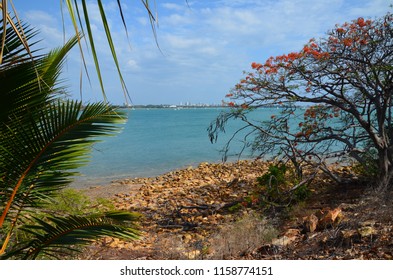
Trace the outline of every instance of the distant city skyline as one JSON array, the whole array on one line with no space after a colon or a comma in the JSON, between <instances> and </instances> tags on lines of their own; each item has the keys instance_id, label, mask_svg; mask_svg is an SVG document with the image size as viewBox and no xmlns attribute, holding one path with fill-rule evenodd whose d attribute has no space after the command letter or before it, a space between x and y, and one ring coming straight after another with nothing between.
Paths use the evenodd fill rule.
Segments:
<instances>
[{"instance_id":1,"label":"distant city skyline","mask_svg":"<svg viewBox=\"0 0 393 280\"><path fill-rule=\"evenodd\" d=\"M180 0L156 1L159 25L157 36L160 49L157 47L146 12L140 1L122 1L129 34L129 43L122 27L116 1L108 0L104 4L111 27L120 26L112 31L122 69L133 104L179 104L183 102L213 104L220 104L228 92L242 77L243 70L248 71L252 62L263 62L270 57L300 50L309 39L322 37L334 26L360 17L374 18L392 11L392 1L380 0L267 0L263 1L249 0L224 1L220 0L205 1L199 0L192 1ZM37 46L49 50L62 44L64 38L59 1L45 0L36 1L14 0L15 5L22 20L37 28L40 32L36 39L44 39ZM125 100L109 50L106 45L97 7L93 1L88 4L102 70L108 98L112 104L123 104ZM72 51L65 68L64 79L72 98L80 99L81 95L84 102L102 100L102 96L95 74L91 56L87 53L87 63L90 70L91 86L85 76L82 83L83 93L79 91L80 76L83 71L78 48ZM65 20L66 38L70 37L73 31L70 21Z\"/></svg>"}]
</instances>

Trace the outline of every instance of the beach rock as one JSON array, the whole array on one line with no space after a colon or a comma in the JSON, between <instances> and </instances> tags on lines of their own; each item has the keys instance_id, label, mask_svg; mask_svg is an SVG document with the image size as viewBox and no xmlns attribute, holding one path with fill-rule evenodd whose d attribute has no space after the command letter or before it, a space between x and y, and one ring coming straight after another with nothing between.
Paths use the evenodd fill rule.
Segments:
<instances>
[{"instance_id":1,"label":"beach rock","mask_svg":"<svg viewBox=\"0 0 393 280\"><path fill-rule=\"evenodd\" d=\"M332 210L330 209L321 209L316 211L315 213L303 218L303 232L308 233L306 232L311 233L317 230L323 230L329 228L333 226L337 226L343 219L343 216L342 211L340 208L336 208Z\"/></svg>"},{"instance_id":2,"label":"beach rock","mask_svg":"<svg viewBox=\"0 0 393 280\"><path fill-rule=\"evenodd\" d=\"M296 237L289 237L284 235L284 236L272 240L271 244L275 246L287 246L293 242L295 239L296 241Z\"/></svg>"},{"instance_id":3,"label":"beach rock","mask_svg":"<svg viewBox=\"0 0 393 280\"><path fill-rule=\"evenodd\" d=\"M292 243L300 237L300 230L296 229L288 229L284 234L284 235L278 238L273 239L271 243L271 245L276 246L287 246Z\"/></svg>"},{"instance_id":4,"label":"beach rock","mask_svg":"<svg viewBox=\"0 0 393 280\"><path fill-rule=\"evenodd\" d=\"M284 235L290 238L296 237L294 238L296 238L300 236L301 234L300 230L298 229L288 229L285 233Z\"/></svg>"},{"instance_id":5,"label":"beach rock","mask_svg":"<svg viewBox=\"0 0 393 280\"><path fill-rule=\"evenodd\" d=\"M331 210L329 209L322 212L322 216L319 219L317 229L321 230L337 225L341 222L342 218L342 210L339 208L338 208Z\"/></svg>"},{"instance_id":6,"label":"beach rock","mask_svg":"<svg viewBox=\"0 0 393 280\"><path fill-rule=\"evenodd\" d=\"M307 233L312 233L317 229L318 223L319 220L317 216L313 214L311 214L311 215L305 218L303 224L304 232Z\"/></svg>"},{"instance_id":7,"label":"beach rock","mask_svg":"<svg viewBox=\"0 0 393 280\"><path fill-rule=\"evenodd\" d=\"M200 250L193 250L189 252L184 253L186 254L185 255L188 259L193 260L198 259L198 257L199 257L201 253Z\"/></svg>"}]
</instances>

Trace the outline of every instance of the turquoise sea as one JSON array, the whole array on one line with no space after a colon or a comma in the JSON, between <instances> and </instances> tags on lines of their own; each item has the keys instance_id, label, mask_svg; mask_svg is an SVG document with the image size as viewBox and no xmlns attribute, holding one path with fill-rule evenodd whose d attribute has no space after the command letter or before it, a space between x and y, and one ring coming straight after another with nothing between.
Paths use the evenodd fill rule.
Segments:
<instances>
[{"instance_id":1,"label":"turquoise sea","mask_svg":"<svg viewBox=\"0 0 393 280\"><path fill-rule=\"evenodd\" d=\"M208 126L219 114L224 108L184 108L180 109L164 108L162 109L127 109L128 119L121 133L114 137L105 137L102 142L95 144L91 157L90 163L85 167L78 169L83 174L75 179L74 186L79 187L97 184L104 184L116 179L140 177L148 177L157 176L169 171L190 166L195 166L202 162L219 162L223 159L220 151L236 129L240 127L240 122L231 122L225 133L220 135L217 143L212 144L209 139L207 131ZM258 114L258 119L269 118L275 109L262 109ZM241 139L234 142L232 153L237 153L242 146ZM229 159L236 160L235 156Z\"/></svg>"}]
</instances>

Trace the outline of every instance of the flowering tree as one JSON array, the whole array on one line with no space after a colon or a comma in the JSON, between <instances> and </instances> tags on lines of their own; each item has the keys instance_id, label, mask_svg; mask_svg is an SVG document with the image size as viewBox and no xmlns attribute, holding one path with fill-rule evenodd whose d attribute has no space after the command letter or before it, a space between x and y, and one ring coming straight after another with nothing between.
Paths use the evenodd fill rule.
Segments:
<instances>
[{"instance_id":1,"label":"flowering tree","mask_svg":"<svg viewBox=\"0 0 393 280\"><path fill-rule=\"evenodd\" d=\"M313 166L328 172L326 165L331 159L353 159L370 171L371 166L376 170L381 188L388 188L393 176L393 134L392 115L393 77L393 16L388 12L385 16L372 20L358 19L342 25L338 25L323 38L310 40L300 51L270 58L263 64L255 62L251 64L252 70L232 90L226 97L230 99L229 106L234 107L230 112L222 113L209 128L209 134L212 141L216 140L219 132L223 130L228 120L237 118L245 121L245 126L252 129L246 136L247 143L251 143L254 150L263 156L278 155L284 160L291 160L300 176L305 165ZM254 121L248 113L257 108L278 105L281 109L279 114L273 115L268 120ZM339 181L340 177L330 172L329 174Z\"/></svg>"}]
</instances>

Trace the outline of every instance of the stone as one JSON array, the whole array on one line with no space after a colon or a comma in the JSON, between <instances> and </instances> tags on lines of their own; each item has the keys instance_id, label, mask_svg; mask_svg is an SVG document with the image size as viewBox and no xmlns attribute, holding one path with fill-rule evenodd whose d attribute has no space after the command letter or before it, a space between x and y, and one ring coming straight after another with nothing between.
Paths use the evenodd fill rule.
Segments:
<instances>
[{"instance_id":1,"label":"stone","mask_svg":"<svg viewBox=\"0 0 393 280\"><path fill-rule=\"evenodd\" d=\"M290 238L295 237L299 237L300 235L300 230L298 229L289 229L285 232L284 236L286 236Z\"/></svg>"},{"instance_id":2,"label":"stone","mask_svg":"<svg viewBox=\"0 0 393 280\"><path fill-rule=\"evenodd\" d=\"M184 253L188 259L196 259L200 256L201 252L198 250L192 250L192 251Z\"/></svg>"},{"instance_id":3,"label":"stone","mask_svg":"<svg viewBox=\"0 0 393 280\"><path fill-rule=\"evenodd\" d=\"M290 237L283 235L285 236L279 237L281 238L276 238L272 240L271 244L277 246L287 246L293 242L297 238L296 236Z\"/></svg>"},{"instance_id":4,"label":"stone","mask_svg":"<svg viewBox=\"0 0 393 280\"><path fill-rule=\"evenodd\" d=\"M339 208L335 208L337 209L329 210L319 219L319 221L317 227L317 229L322 230L333 226L338 224L342 219L342 213L341 215L342 210ZM338 218L339 216L339 220Z\"/></svg>"},{"instance_id":5,"label":"stone","mask_svg":"<svg viewBox=\"0 0 393 280\"><path fill-rule=\"evenodd\" d=\"M188 243L193 239L191 235L190 234L186 234L182 236L182 240L186 243Z\"/></svg>"},{"instance_id":6,"label":"stone","mask_svg":"<svg viewBox=\"0 0 393 280\"><path fill-rule=\"evenodd\" d=\"M303 224L303 228L305 233L313 233L317 228L317 227L319 220L317 216L313 214L311 214L311 215L305 218Z\"/></svg>"}]
</instances>

